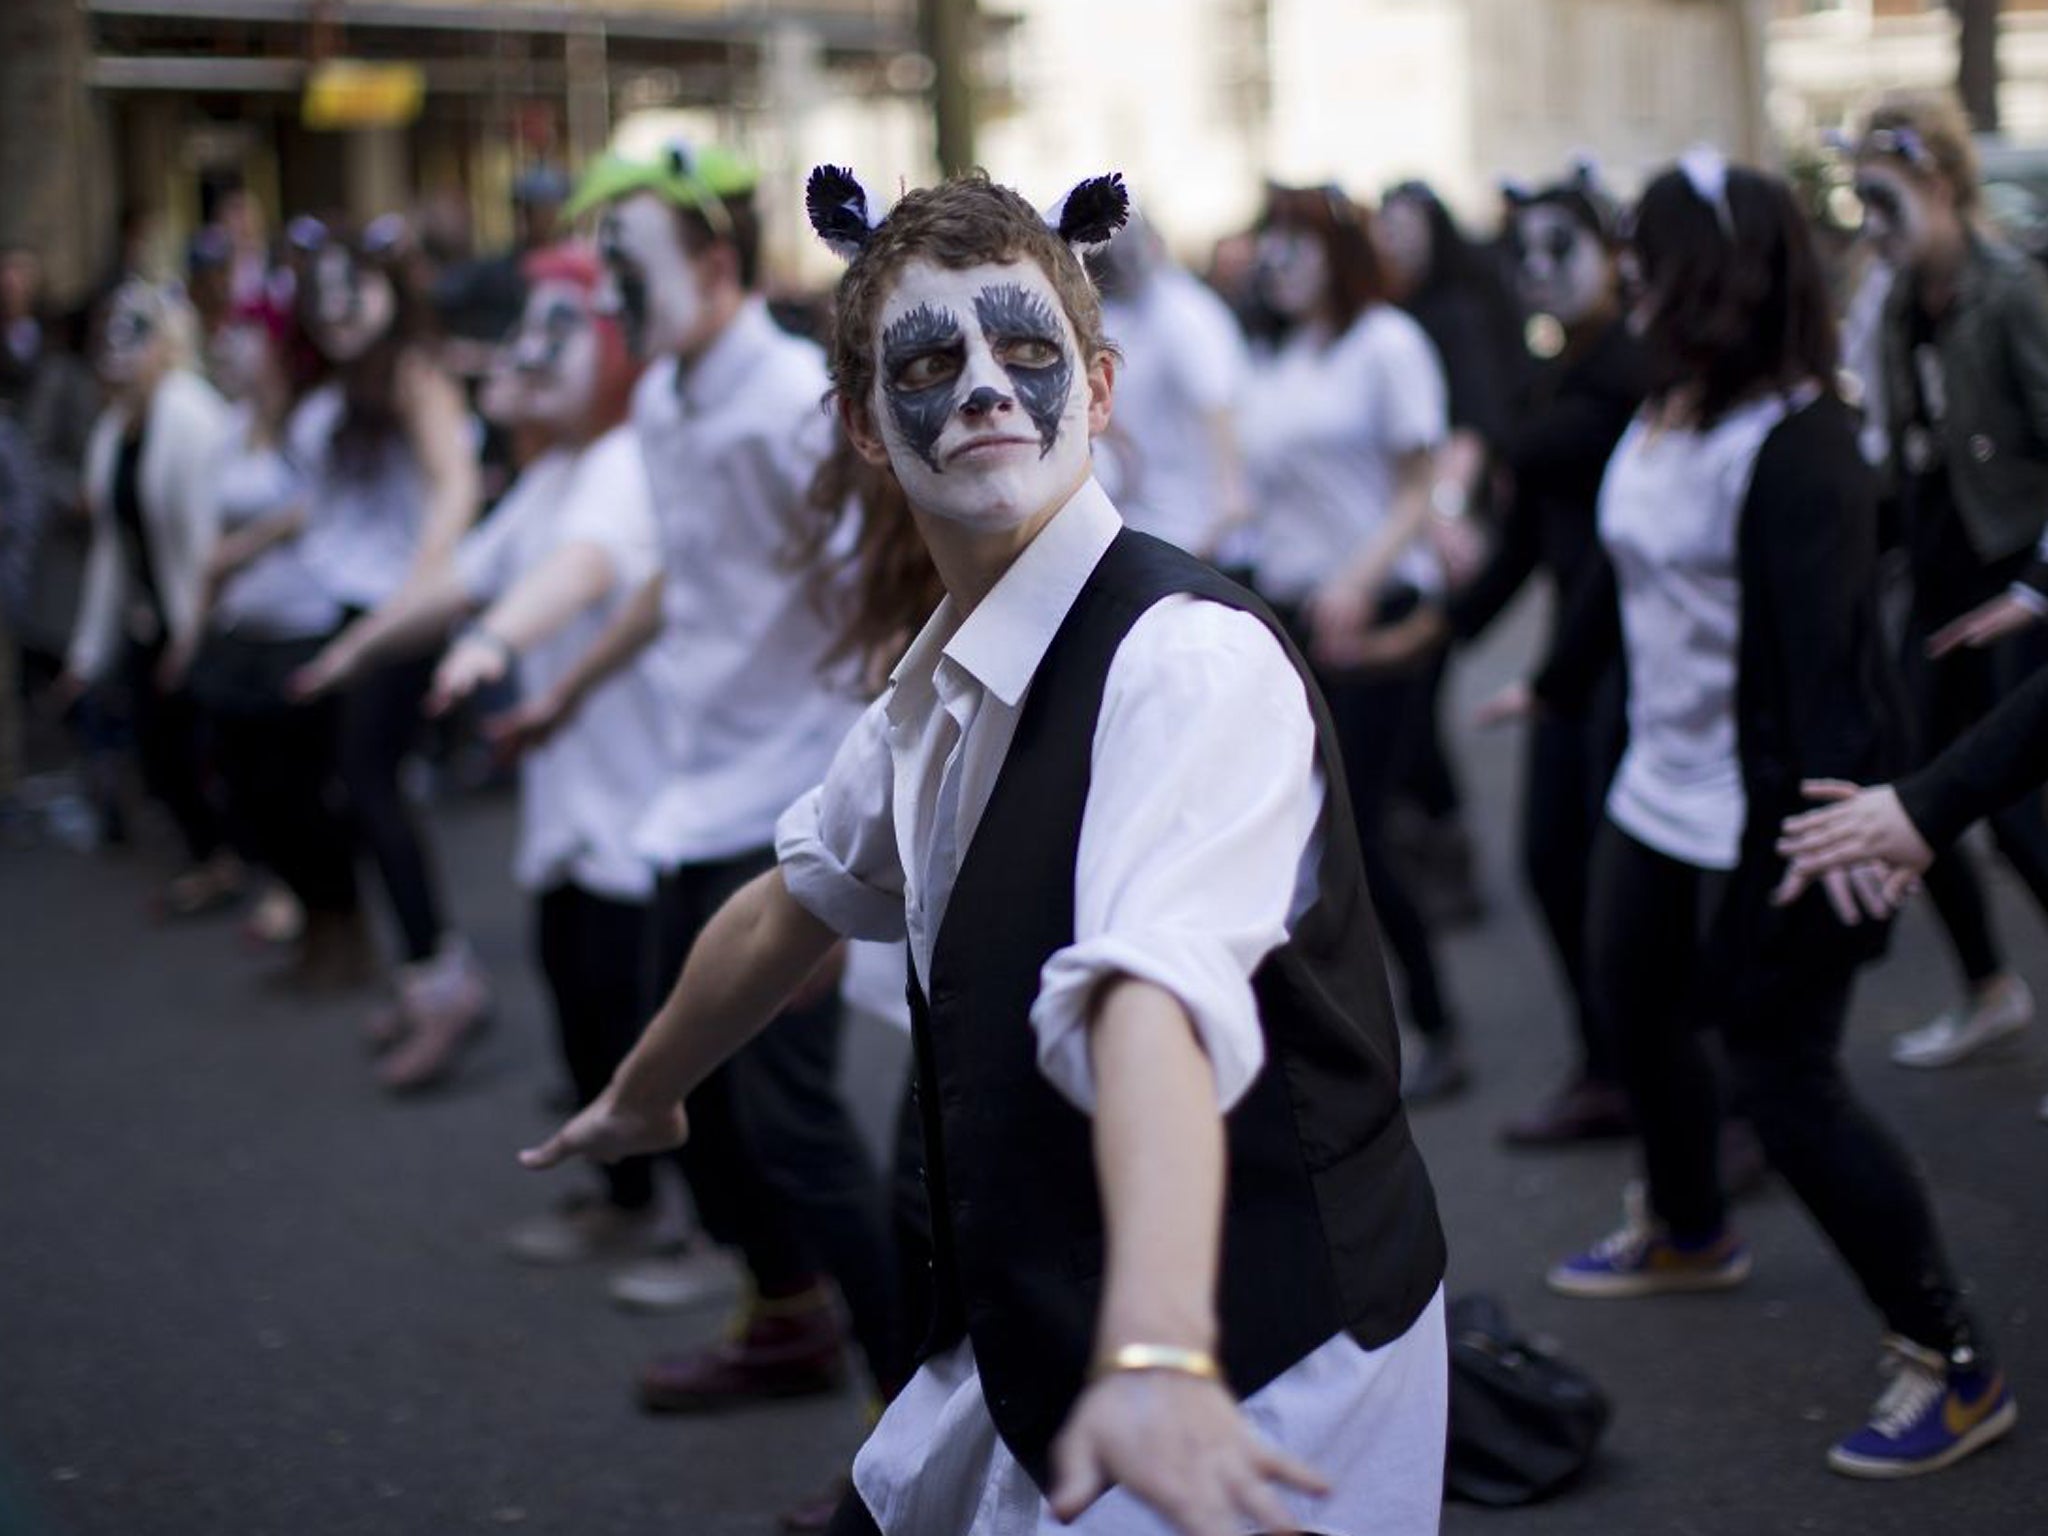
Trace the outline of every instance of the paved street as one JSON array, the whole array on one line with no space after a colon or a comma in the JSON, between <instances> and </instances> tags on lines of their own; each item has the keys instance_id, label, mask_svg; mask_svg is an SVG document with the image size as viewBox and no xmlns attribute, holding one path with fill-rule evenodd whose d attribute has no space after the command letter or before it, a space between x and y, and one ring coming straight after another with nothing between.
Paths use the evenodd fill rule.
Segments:
<instances>
[{"instance_id":1,"label":"paved street","mask_svg":"<svg viewBox=\"0 0 2048 1536\"><path fill-rule=\"evenodd\" d=\"M230 924L153 928L141 908L160 867L146 857L86 858L54 848L0 853L0 1533L40 1536L408 1536L499 1529L566 1536L752 1536L772 1530L771 1512L840 1468L862 1432L853 1396L689 1423L642 1419L627 1395L633 1371L649 1353L712 1334L719 1313L636 1320L608 1308L596 1273L523 1270L498 1257L499 1233L560 1188L518 1170L511 1153L539 1129L553 1062L539 996L525 965L524 913L506 880L509 804L485 797L444 808L442 851L461 917L504 986L500 1020L455 1092L397 1104L373 1091L353 1028L357 1005L292 1010L255 991ZM1487 924L1448 941L1448 969L1482 1077L1466 1100L1418 1118L1452 1237L1452 1290L1487 1289L1611 1388L1619 1413L1598 1473L1567 1499L1507 1515L1453 1508L1445 1529L1469 1532L2022 1536L2048 1530L2048 1178L2048 1128L2034 1119L2048 1080L2048 1029L1993 1060L1926 1075L1889 1066L1884 1041L1943 1005L1951 982L1922 911L1905 922L1891 960L1865 979L1850 1047L1856 1075L1926 1163L1950 1236L2032 1416L2006 1445L1949 1475L1908 1485L1872 1486L1835 1479L1820 1458L1876 1392L1876 1321L1790 1201L1772 1192L1742 1212L1758 1273L1737 1295L1601 1305L1550 1298L1539 1285L1543 1263L1612 1226L1629 1160L1616 1150L1509 1158L1491 1140L1497 1121L1551 1083L1564 1062L1555 988L1509 867L1513 739L1463 743L1494 908ZM901 1064L898 1041L863 1033L849 1063L864 1113L879 1123ZM2039 992L2048 998L2048 935L2000 876L2005 936ZM1528 615L1459 678L1466 705L1503 677Z\"/></svg>"}]
</instances>

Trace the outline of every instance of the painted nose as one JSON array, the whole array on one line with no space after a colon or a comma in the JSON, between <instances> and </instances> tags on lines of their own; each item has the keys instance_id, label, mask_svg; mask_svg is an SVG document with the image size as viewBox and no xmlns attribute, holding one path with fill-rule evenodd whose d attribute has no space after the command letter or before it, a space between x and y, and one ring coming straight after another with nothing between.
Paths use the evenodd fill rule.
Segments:
<instances>
[{"instance_id":1,"label":"painted nose","mask_svg":"<svg viewBox=\"0 0 2048 1536\"><path fill-rule=\"evenodd\" d=\"M984 385L973 389L963 401L960 408L964 416L973 419L990 415L1013 404L1010 396L990 386Z\"/></svg>"}]
</instances>

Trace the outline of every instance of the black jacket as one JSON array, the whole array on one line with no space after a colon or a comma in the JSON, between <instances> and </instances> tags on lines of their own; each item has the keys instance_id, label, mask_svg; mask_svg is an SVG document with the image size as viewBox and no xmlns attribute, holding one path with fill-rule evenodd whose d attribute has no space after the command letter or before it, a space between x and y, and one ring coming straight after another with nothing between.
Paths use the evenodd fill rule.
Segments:
<instances>
[{"instance_id":1,"label":"black jacket","mask_svg":"<svg viewBox=\"0 0 2048 1536\"><path fill-rule=\"evenodd\" d=\"M1955 839L1974 822L2032 794L2039 795L2048 781L2048 667L2044 667L1928 765L1898 782L1897 789L1905 811L1931 847L1938 850Z\"/></svg>"}]
</instances>

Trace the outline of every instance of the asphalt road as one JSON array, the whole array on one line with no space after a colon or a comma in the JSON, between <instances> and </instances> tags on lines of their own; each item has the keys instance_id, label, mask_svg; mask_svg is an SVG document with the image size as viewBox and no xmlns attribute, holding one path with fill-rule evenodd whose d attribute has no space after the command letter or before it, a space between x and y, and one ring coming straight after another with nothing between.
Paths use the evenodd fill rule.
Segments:
<instances>
[{"instance_id":1,"label":"asphalt road","mask_svg":"<svg viewBox=\"0 0 2048 1536\"><path fill-rule=\"evenodd\" d=\"M610 1310L597 1272L526 1270L498 1256L500 1233L560 1188L517 1169L512 1151L545 1124L538 1101L554 1070L542 1005L525 960L525 912L508 884L509 805L483 797L436 811L456 909L503 985L500 1021L455 1090L424 1102L394 1103L375 1092L353 1030L357 1004L294 1009L258 992L229 924L152 927L142 897L162 866L147 855L85 858L56 848L0 849L0 1527L7 1536L407 1536L496 1529L567 1536L764 1534L776 1509L838 1471L862 1434L853 1395L688 1422L643 1419L629 1402L631 1376L646 1356L714 1335L717 1309L656 1320ZM1740 1214L1758 1257L1754 1280L1736 1295L1626 1303L1567 1302L1543 1292L1542 1266L1613 1225L1629 1157L1618 1149L1511 1157L1492 1140L1498 1121L1552 1083L1566 1062L1556 988L1511 875L1513 737L1461 740L1493 912L1445 944L1447 971L1480 1071L1468 1097L1417 1117L1452 1239L1452 1291L1486 1289L1610 1388L1619 1411L1599 1466L1570 1496L1529 1511L1449 1510L1447 1532L2022 1536L2048 1530L2048 1458L2037 1418L1994 1451L1943 1476L1903 1485L1852 1484L1825 1471L1821 1456L1875 1396L1878 1323L1793 1202L1770 1192ZM2034 1118L2048 1081L2047 1029L1990 1059L1939 1073L1907 1073L1884 1061L1885 1040L1944 1006L1953 981L1921 912L1862 986L1849 1051L1856 1078L1923 1159L1950 1238L2028 1413L2048 1413L2048 1128ZM878 1129L901 1067L900 1042L864 1028L848 1053L853 1092ZM2001 875L1996 889L2009 949L2048 999L2048 932ZM1529 628L1527 614L1457 679L1466 704L1506 674Z\"/></svg>"}]
</instances>

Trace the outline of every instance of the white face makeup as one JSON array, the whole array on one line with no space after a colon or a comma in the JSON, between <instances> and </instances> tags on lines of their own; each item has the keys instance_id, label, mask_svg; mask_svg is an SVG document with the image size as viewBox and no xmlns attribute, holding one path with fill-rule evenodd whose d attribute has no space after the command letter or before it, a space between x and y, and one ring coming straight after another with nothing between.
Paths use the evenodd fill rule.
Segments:
<instances>
[{"instance_id":1,"label":"white face makeup","mask_svg":"<svg viewBox=\"0 0 2048 1536\"><path fill-rule=\"evenodd\" d=\"M1413 196L1395 196L1382 201L1374 227L1377 243L1397 288L1405 289L1420 281L1430 263L1432 252L1432 237L1427 215Z\"/></svg>"},{"instance_id":2,"label":"white face makeup","mask_svg":"<svg viewBox=\"0 0 2048 1536\"><path fill-rule=\"evenodd\" d=\"M1278 226L1259 235L1256 258L1263 293L1275 310L1289 319L1304 319L1326 303L1329 281L1328 261L1322 242L1312 234L1299 230Z\"/></svg>"},{"instance_id":3,"label":"white face makeup","mask_svg":"<svg viewBox=\"0 0 2048 1536\"><path fill-rule=\"evenodd\" d=\"M1930 220L1926 193L1894 164L1879 159L1859 166L1854 187L1863 208L1863 232L1883 260L1897 267L1911 267L1926 248Z\"/></svg>"},{"instance_id":4,"label":"white face makeup","mask_svg":"<svg viewBox=\"0 0 2048 1536\"><path fill-rule=\"evenodd\" d=\"M262 325L238 320L223 327L215 335L209 349L209 373L216 387L230 400L241 401L252 398L262 387L272 363L272 341Z\"/></svg>"},{"instance_id":5,"label":"white face makeup","mask_svg":"<svg viewBox=\"0 0 2048 1536\"><path fill-rule=\"evenodd\" d=\"M1518 289L1523 300L1532 310L1549 315L1569 328L1580 323L1601 306L1613 291L1614 269L1599 237L1561 203L1546 200L1522 207L1515 213L1512 233Z\"/></svg>"},{"instance_id":6,"label":"white face makeup","mask_svg":"<svg viewBox=\"0 0 2048 1536\"><path fill-rule=\"evenodd\" d=\"M675 208L655 193L639 191L606 208L600 226L598 243L612 284L607 307L615 306L634 356L648 358L684 352L694 340L706 308L697 271L685 246Z\"/></svg>"},{"instance_id":7,"label":"white face makeup","mask_svg":"<svg viewBox=\"0 0 2048 1536\"><path fill-rule=\"evenodd\" d=\"M527 420L564 432L574 432L588 421L595 401L601 367L602 349L590 294L572 282L548 281L532 286L520 322L506 346L511 369L517 375Z\"/></svg>"},{"instance_id":8,"label":"white face makeup","mask_svg":"<svg viewBox=\"0 0 2048 1536\"><path fill-rule=\"evenodd\" d=\"M388 331L396 315L396 296L385 274L358 261L345 246L329 243L314 258L311 274L312 289L311 326L315 343L332 362L345 363L362 356Z\"/></svg>"},{"instance_id":9,"label":"white face makeup","mask_svg":"<svg viewBox=\"0 0 2048 1536\"><path fill-rule=\"evenodd\" d=\"M910 503L921 513L993 533L1018 527L1070 497L1088 473L1090 392L1075 333L1048 278L1034 262L1023 261L950 270L919 260L905 265L881 311L876 341L877 379L867 408Z\"/></svg>"},{"instance_id":10,"label":"white face makeup","mask_svg":"<svg viewBox=\"0 0 2048 1536\"><path fill-rule=\"evenodd\" d=\"M162 302L154 294L139 285L130 284L118 291L110 302L104 318L98 356L98 373L107 386L118 389L141 382L149 375L164 340Z\"/></svg>"}]
</instances>

